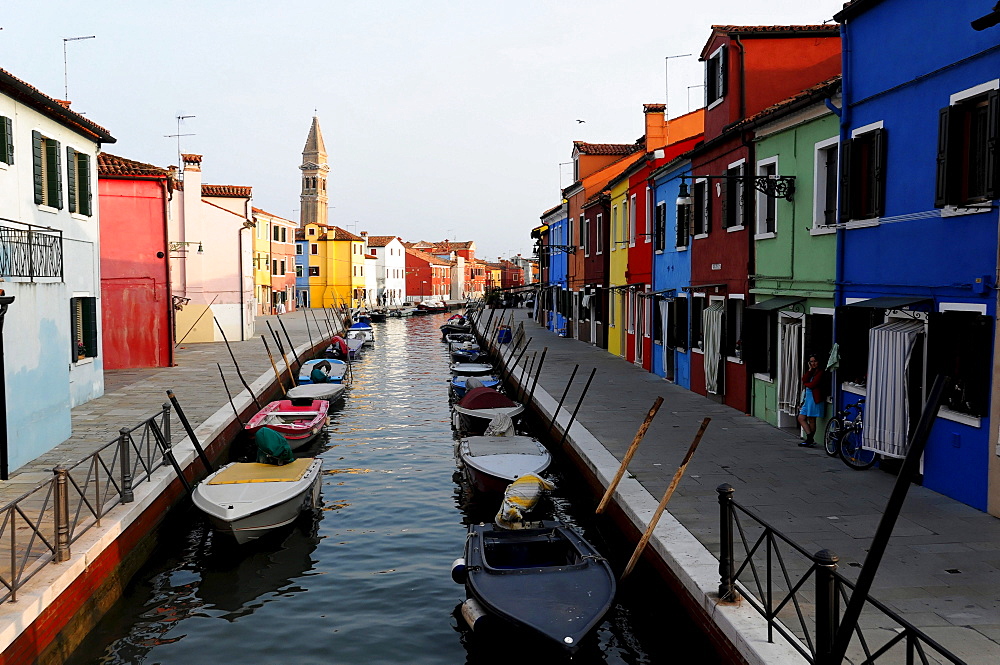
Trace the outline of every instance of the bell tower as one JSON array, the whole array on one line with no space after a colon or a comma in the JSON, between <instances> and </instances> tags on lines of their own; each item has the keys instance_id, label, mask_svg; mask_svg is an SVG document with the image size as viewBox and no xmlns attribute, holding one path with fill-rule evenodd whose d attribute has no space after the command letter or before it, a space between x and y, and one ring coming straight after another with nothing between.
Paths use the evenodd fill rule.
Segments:
<instances>
[{"instance_id":1,"label":"bell tower","mask_svg":"<svg viewBox=\"0 0 1000 665\"><path fill-rule=\"evenodd\" d=\"M319 124L318 117L314 116L302 154L302 163L299 167L302 173L301 180L300 209L300 227L311 223L328 224L328 204L327 181L329 169L326 150Z\"/></svg>"}]
</instances>

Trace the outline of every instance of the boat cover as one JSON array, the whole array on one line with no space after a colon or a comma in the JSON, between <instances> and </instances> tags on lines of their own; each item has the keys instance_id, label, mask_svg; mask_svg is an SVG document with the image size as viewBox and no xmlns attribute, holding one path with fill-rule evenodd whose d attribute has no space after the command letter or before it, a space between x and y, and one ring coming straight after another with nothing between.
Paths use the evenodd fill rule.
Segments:
<instances>
[{"instance_id":1,"label":"boat cover","mask_svg":"<svg viewBox=\"0 0 1000 665\"><path fill-rule=\"evenodd\" d=\"M495 518L495 524L499 527L505 529L515 529L524 528L523 516L535 507L542 495L543 491L550 491L556 489L554 485L534 473L523 475L512 482L506 489L501 506Z\"/></svg>"},{"instance_id":2,"label":"boat cover","mask_svg":"<svg viewBox=\"0 0 1000 665\"><path fill-rule=\"evenodd\" d=\"M341 397L346 388L343 384L331 383L325 383L321 384L304 384L290 388L287 392L287 397L292 400L302 399L319 400L324 400L332 402Z\"/></svg>"},{"instance_id":3,"label":"boat cover","mask_svg":"<svg viewBox=\"0 0 1000 665\"><path fill-rule=\"evenodd\" d=\"M264 463L272 459L277 461L273 464L267 463L262 466L280 466L294 463L295 459L287 439L281 434L267 427L263 427L255 433L255 443L258 450L257 457L258 462ZM217 482L213 480L211 484Z\"/></svg>"},{"instance_id":4,"label":"boat cover","mask_svg":"<svg viewBox=\"0 0 1000 665\"><path fill-rule=\"evenodd\" d=\"M458 405L466 409L474 410L517 407L516 403L494 389L486 387L470 389L463 398L459 401Z\"/></svg>"},{"instance_id":5,"label":"boat cover","mask_svg":"<svg viewBox=\"0 0 1000 665\"><path fill-rule=\"evenodd\" d=\"M234 464L221 471L207 484L211 485L230 484L270 482L297 482L303 478L314 460L310 458L301 458L281 466L256 463Z\"/></svg>"}]
</instances>

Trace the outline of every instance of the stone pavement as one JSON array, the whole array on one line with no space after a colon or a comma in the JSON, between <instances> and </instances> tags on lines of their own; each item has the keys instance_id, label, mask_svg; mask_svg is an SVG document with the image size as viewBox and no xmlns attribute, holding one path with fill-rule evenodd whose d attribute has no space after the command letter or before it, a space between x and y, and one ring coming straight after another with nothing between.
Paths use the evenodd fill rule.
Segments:
<instances>
[{"instance_id":1,"label":"stone pavement","mask_svg":"<svg viewBox=\"0 0 1000 665\"><path fill-rule=\"evenodd\" d=\"M225 342L198 344L183 344L175 348L175 367L125 370L109 370L105 372L105 395L72 409L72 436L58 446L13 472L9 480L0 482L0 506L5 505L51 477L53 468L60 464L77 462L116 438L121 427L132 427L160 410L168 400L165 390L172 389L191 426L195 428L229 401L216 363L222 366L228 386L234 397L244 390ZM264 373L274 373L261 337L265 335L280 372L284 370L284 364L268 328L268 322L282 339L290 361L294 361L276 316L257 317L255 337L244 341L229 341L246 383L251 384ZM301 348L312 340L318 342L317 319L327 338L329 334L323 313L310 310L285 314L280 317L294 345ZM176 413L171 411L171 431L175 442L186 437Z\"/></svg>"},{"instance_id":2,"label":"stone pavement","mask_svg":"<svg viewBox=\"0 0 1000 665\"><path fill-rule=\"evenodd\" d=\"M735 488L734 498L811 553L828 548L840 557L839 571L855 580L896 477L878 470L854 471L837 458L828 457L822 449L799 447L797 432L784 431L666 381L597 347L553 334L530 320L526 310L517 310L515 323L522 321L531 343L521 363L548 348L538 385L558 402L576 363L580 366L563 408L573 411L592 368L597 370L577 418L619 461L623 456L657 395L665 400L628 470L657 501L662 497L704 416L713 419L667 510L715 556L719 554L719 508L716 487L727 482ZM912 485L870 594L969 663L1000 663L1000 520L924 488ZM861 623L891 633L893 624L866 611ZM804 572L810 563L798 554L785 560L793 571ZM793 623L794 614L783 613L787 626ZM740 581L752 584L752 576L743 574ZM737 540L736 553L740 561L742 548Z\"/></svg>"}]
</instances>

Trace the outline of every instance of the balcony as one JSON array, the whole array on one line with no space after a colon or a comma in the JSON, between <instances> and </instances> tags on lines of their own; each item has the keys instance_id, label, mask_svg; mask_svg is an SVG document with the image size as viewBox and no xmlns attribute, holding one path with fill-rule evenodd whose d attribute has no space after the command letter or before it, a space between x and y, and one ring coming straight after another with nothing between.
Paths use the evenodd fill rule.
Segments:
<instances>
[{"instance_id":1,"label":"balcony","mask_svg":"<svg viewBox=\"0 0 1000 665\"><path fill-rule=\"evenodd\" d=\"M0 218L0 276L7 278L26 278L33 282L36 278L54 278L63 279L63 239L61 230Z\"/></svg>"}]
</instances>

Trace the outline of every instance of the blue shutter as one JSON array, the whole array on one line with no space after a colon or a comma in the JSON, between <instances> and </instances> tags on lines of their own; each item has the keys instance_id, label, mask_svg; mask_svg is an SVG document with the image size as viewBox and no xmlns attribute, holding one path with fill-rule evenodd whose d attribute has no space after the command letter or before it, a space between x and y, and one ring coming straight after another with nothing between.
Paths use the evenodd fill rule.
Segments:
<instances>
[{"instance_id":1,"label":"blue shutter","mask_svg":"<svg viewBox=\"0 0 1000 665\"><path fill-rule=\"evenodd\" d=\"M1000 167L999 163L1000 155L997 144L1000 139L1000 90L991 90L988 96L987 121L987 133L985 163L985 197L991 200L997 198L1000 190Z\"/></svg>"}]
</instances>

